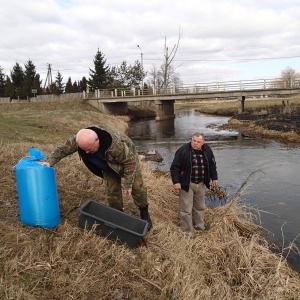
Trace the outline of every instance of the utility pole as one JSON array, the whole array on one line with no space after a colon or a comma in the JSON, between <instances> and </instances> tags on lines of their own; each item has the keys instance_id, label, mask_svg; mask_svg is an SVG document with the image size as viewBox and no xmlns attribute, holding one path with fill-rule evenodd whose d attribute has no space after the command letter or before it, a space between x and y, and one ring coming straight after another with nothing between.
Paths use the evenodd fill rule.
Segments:
<instances>
[{"instance_id":1,"label":"utility pole","mask_svg":"<svg viewBox=\"0 0 300 300\"><path fill-rule=\"evenodd\" d=\"M47 81L48 82L48 86L47 86L50 91L50 88L52 84L52 75L51 68L51 64L47 64L48 66L48 70L44 86L44 90L46 86Z\"/></svg>"},{"instance_id":2,"label":"utility pole","mask_svg":"<svg viewBox=\"0 0 300 300\"><path fill-rule=\"evenodd\" d=\"M138 45L136 46L140 49L141 53L141 69L142 73L141 71L142 75L142 83L141 81L142 88L141 86L142 92L142 96L143 94L144 83L143 80L144 82L143 71L143 53L141 47Z\"/></svg>"}]
</instances>

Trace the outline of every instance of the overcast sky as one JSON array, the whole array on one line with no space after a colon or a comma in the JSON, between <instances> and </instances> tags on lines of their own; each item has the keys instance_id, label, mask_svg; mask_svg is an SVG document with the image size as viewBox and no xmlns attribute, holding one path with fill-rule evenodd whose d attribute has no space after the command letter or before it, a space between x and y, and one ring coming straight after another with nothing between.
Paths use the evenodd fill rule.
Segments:
<instances>
[{"instance_id":1,"label":"overcast sky","mask_svg":"<svg viewBox=\"0 0 300 300\"><path fill-rule=\"evenodd\" d=\"M141 60L142 52L144 69L149 73L154 64L157 68L163 63L165 37L169 52L178 41L179 29L182 33L178 50L174 62L174 66L184 84L190 84L206 82L278 78L283 70L290 67L300 73L300 0L153 0L149 1L135 0L0 0L0 64L5 74L9 75L17 61L23 67L30 59L34 64L44 83L47 75L47 64L51 64L53 77L60 71L66 83L69 76L73 80L80 80L84 76L89 79L89 68L94 68L93 60L98 48L106 58L107 65L113 66L118 65L124 60L133 65L136 60Z\"/></svg>"}]
</instances>

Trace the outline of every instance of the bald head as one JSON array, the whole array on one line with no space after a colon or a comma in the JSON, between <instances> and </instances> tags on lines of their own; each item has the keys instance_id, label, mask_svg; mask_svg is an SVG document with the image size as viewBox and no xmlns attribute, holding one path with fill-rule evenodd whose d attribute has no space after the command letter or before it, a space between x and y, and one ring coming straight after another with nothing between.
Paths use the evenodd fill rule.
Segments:
<instances>
[{"instance_id":1,"label":"bald head","mask_svg":"<svg viewBox=\"0 0 300 300\"><path fill-rule=\"evenodd\" d=\"M99 148L99 140L98 136L95 131L94 131L90 129L83 129L79 130L76 136L76 141L79 147L85 151L87 153L95 153Z\"/></svg>"}]
</instances>

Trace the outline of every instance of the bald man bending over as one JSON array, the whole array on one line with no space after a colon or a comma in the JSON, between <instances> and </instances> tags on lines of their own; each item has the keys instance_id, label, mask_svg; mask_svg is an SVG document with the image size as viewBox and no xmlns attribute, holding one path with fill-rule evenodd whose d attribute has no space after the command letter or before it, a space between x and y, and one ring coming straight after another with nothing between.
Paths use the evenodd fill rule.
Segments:
<instances>
[{"instance_id":1,"label":"bald man bending over","mask_svg":"<svg viewBox=\"0 0 300 300\"><path fill-rule=\"evenodd\" d=\"M114 129L107 126L100 126L95 125L79 130L77 134L69 139L62 145L56 148L47 158L49 165L53 166L63 158L76 152L78 152L81 159L88 169L96 175L104 179L108 200L109 206L117 209L123 211L123 202L122 191L127 196L132 196L134 202L138 207L140 211L140 217L148 222L148 231L152 226L152 222L148 210L147 190L144 185L139 163L138 155L132 140L124 134ZM120 183L123 177L123 185Z\"/></svg>"}]
</instances>

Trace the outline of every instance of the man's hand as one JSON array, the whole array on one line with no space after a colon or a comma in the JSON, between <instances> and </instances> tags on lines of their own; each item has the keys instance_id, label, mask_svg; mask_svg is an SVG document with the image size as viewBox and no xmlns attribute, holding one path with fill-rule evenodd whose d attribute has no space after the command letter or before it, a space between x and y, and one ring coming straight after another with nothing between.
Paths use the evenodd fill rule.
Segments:
<instances>
[{"instance_id":1,"label":"man's hand","mask_svg":"<svg viewBox=\"0 0 300 300\"><path fill-rule=\"evenodd\" d=\"M179 183L177 183L173 185L174 189L176 190L180 190L181 188L181 184Z\"/></svg>"},{"instance_id":2,"label":"man's hand","mask_svg":"<svg viewBox=\"0 0 300 300\"><path fill-rule=\"evenodd\" d=\"M125 196L131 196L132 192L132 189L124 189L123 192Z\"/></svg>"},{"instance_id":3,"label":"man's hand","mask_svg":"<svg viewBox=\"0 0 300 300\"><path fill-rule=\"evenodd\" d=\"M50 163L45 161L37 161L38 163L45 166L50 167Z\"/></svg>"},{"instance_id":4,"label":"man's hand","mask_svg":"<svg viewBox=\"0 0 300 300\"><path fill-rule=\"evenodd\" d=\"M215 187L219 186L218 185L218 180L213 180L212 182L212 186Z\"/></svg>"}]
</instances>

